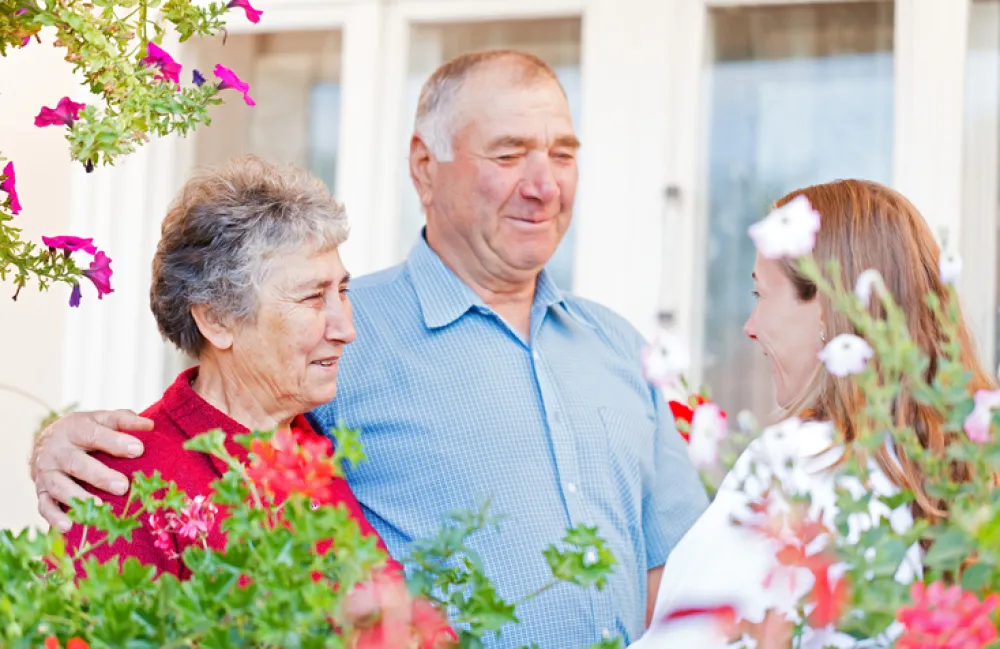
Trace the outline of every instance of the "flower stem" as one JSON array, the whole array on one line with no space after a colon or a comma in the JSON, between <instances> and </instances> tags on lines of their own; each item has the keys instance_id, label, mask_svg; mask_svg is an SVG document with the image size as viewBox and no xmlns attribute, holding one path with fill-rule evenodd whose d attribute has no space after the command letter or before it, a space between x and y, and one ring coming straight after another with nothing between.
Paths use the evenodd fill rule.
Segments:
<instances>
[{"instance_id":1,"label":"flower stem","mask_svg":"<svg viewBox=\"0 0 1000 649\"><path fill-rule=\"evenodd\" d=\"M48 412L50 413L54 413L57 411L40 398L24 390L14 386L6 384L0 384L0 391L6 391L16 394L25 398L40 406Z\"/></svg>"},{"instance_id":2,"label":"flower stem","mask_svg":"<svg viewBox=\"0 0 1000 649\"><path fill-rule=\"evenodd\" d=\"M147 22L147 0L139 0L139 25L140 47L140 52L145 50L148 42L146 34Z\"/></svg>"}]
</instances>

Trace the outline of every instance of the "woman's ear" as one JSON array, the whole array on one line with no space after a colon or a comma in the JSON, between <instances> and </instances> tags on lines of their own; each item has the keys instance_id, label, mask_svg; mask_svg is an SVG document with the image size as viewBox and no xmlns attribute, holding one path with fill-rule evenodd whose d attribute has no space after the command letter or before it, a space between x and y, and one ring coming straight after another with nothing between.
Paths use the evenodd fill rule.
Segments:
<instances>
[{"instance_id":1,"label":"woman's ear","mask_svg":"<svg viewBox=\"0 0 1000 649\"><path fill-rule=\"evenodd\" d=\"M233 344L233 332L231 326L218 317L217 313L207 305L201 304L196 304L191 306L191 314L202 335L210 345L220 350L225 350L231 348Z\"/></svg>"}]
</instances>

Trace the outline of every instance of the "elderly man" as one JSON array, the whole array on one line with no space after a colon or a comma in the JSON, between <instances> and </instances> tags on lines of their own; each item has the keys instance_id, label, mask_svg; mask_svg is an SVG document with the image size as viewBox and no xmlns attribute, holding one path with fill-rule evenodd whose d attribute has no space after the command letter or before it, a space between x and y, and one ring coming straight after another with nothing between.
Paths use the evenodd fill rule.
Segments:
<instances>
[{"instance_id":1,"label":"elderly man","mask_svg":"<svg viewBox=\"0 0 1000 649\"><path fill-rule=\"evenodd\" d=\"M627 644L644 633L667 554L707 505L706 497L663 400L645 383L640 361L642 338L622 319L603 307L562 293L544 270L570 223L578 175L578 144L565 95L552 70L536 57L513 51L488 51L460 56L439 68L422 89L410 151L410 173L428 220L424 232L403 264L356 281L352 288L358 338L342 357L338 398L313 412L314 423L323 428L342 422L362 430L368 462L348 473L348 481L393 556L404 557L410 541L433 534L449 511L476 506L488 496L504 523L472 540L502 596L513 600L545 583L549 573L541 552L574 524L596 525L618 560L614 576L602 592L566 586L552 589L519 608L522 623L489 646L516 647L533 641L548 649L567 649L618 636ZM92 462L84 448L125 454L140 441L109 429L141 430L146 424L126 411L74 414L52 425L42 436L34 463L43 516L57 524L65 521L55 504L83 493L66 474L103 487L125 489L125 481Z\"/></svg>"}]
</instances>

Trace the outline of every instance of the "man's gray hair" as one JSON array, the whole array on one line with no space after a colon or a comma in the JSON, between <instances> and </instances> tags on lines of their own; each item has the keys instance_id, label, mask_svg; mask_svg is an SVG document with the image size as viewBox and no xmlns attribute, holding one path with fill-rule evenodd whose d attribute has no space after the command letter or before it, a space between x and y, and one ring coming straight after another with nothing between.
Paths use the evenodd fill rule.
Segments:
<instances>
[{"instance_id":1,"label":"man's gray hair","mask_svg":"<svg viewBox=\"0 0 1000 649\"><path fill-rule=\"evenodd\" d=\"M447 61L435 71L422 88L415 118L414 131L438 160L449 161L453 159L453 141L456 134L464 125L456 111L457 99L462 86L475 71L488 64L507 64L513 72L520 74L524 82L543 80L559 81L553 69L538 57L518 50L500 49L467 53Z\"/></svg>"},{"instance_id":2,"label":"man's gray hair","mask_svg":"<svg viewBox=\"0 0 1000 649\"><path fill-rule=\"evenodd\" d=\"M190 356L198 357L205 341L191 314L192 305L205 304L224 322L253 322L257 312L259 288L266 279L274 256L288 252L310 254L336 248L347 239L348 225L344 208L331 197L323 182L296 166L273 164L249 154L198 173L184 184L174 199L163 222L161 239L153 259L150 304L161 334Z\"/></svg>"}]
</instances>

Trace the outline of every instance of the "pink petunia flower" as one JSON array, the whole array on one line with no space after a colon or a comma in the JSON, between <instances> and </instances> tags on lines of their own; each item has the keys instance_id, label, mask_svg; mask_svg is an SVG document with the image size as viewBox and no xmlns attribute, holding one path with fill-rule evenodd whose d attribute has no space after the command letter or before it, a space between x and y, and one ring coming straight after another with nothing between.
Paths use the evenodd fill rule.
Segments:
<instances>
[{"instance_id":1,"label":"pink petunia flower","mask_svg":"<svg viewBox=\"0 0 1000 649\"><path fill-rule=\"evenodd\" d=\"M214 69L214 74L222 80L217 89L222 90L230 88L234 89L243 94L245 103L249 106L256 106L255 102L248 93L249 89L249 84L241 80L234 72L218 63Z\"/></svg>"},{"instance_id":2,"label":"pink petunia flower","mask_svg":"<svg viewBox=\"0 0 1000 649\"><path fill-rule=\"evenodd\" d=\"M98 299L102 299L104 295L109 294L113 292L110 281L113 272L110 266L112 260L102 251L98 251L95 256L89 268L82 271L84 275L93 282L98 291Z\"/></svg>"},{"instance_id":3,"label":"pink petunia flower","mask_svg":"<svg viewBox=\"0 0 1000 649\"><path fill-rule=\"evenodd\" d=\"M147 56L142 59L142 63L148 67L155 67L159 69L160 73L156 75L155 79L169 80L179 85L179 75L183 65L178 63L165 51L153 42L147 42Z\"/></svg>"},{"instance_id":4,"label":"pink petunia flower","mask_svg":"<svg viewBox=\"0 0 1000 649\"><path fill-rule=\"evenodd\" d=\"M2 174L5 178L0 184L0 189L8 193L10 201L10 207L13 214L17 215L22 209L15 186L15 172L12 160L4 168Z\"/></svg>"},{"instance_id":5,"label":"pink petunia flower","mask_svg":"<svg viewBox=\"0 0 1000 649\"><path fill-rule=\"evenodd\" d=\"M85 238L70 236L47 237L43 236L42 240L45 245L50 248L63 250L68 253L72 253L81 250L95 256L97 251L92 238Z\"/></svg>"},{"instance_id":6,"label":"pink petunia flower","mask_svg":"<svg viewBox=\"0 0 1000 649\"><path fill-rule=\"evenodd\" d=\"M249 0L232 0L227 4L227 8L240 7L244 9L247 19L254 24L258 23L263 12L256 9L251 6Z\"/></svg>"},{"instance_id":7,"label":"pink petunia flower","mask_svg":"<svg viewBox=\"0 0 1000 649\"><path fill-rule=\"evenodd\" d=\"M75 121L79 119L79 114L86 105L85 103L74 102L67 97L63 97L58 103L55 109L43 107L40 112L36 117L34 123L38 127L42 127L62 124L68 126L72 126Z\"/></svg>"}]
</instances>

